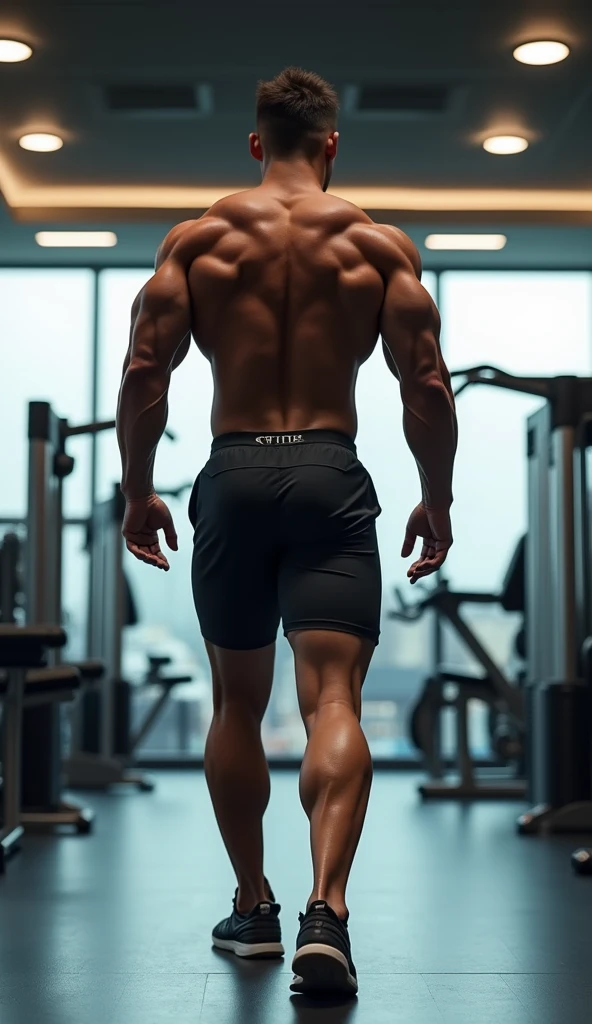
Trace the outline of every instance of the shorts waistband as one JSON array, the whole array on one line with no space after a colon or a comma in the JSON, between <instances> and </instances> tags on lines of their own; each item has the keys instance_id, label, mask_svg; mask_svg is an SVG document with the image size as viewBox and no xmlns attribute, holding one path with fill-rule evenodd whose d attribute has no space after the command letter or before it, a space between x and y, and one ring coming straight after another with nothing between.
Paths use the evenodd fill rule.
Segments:
<instances>
[{"instance_id":1,"label":"shorts waistband","mask_svg":"<svg viewBox=\"0 0 592 1024\"><path fill-rule=\"evenodd\" d=\"M347 434L333 430L309 429L297 432L278 432L274 433L266 432L257 433L245 432L236 432L219 435L213 440L211 450L212 454L221 448L233 446L278 447L283 446L296 446L307 443L328 443L337 444L347 448L355 454L357 450L354 440Z\"/></svg>"}]
</instances>

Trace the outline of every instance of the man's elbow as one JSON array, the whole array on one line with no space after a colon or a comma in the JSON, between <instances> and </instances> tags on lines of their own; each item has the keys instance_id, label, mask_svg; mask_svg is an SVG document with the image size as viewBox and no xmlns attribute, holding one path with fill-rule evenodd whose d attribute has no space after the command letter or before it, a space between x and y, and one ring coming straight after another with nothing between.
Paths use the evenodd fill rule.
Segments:
<instances>
[{"instance_id":1,"label":"man's elbow","mask_svg":"<svg viewBox=\"0 0 592 1024\"><path fill-rule=\"evenodd\" d=\"M145 387L149 386L153 383L165 381L170 374L163 368L152 354L144 354L136 353L131 357L127 366L124 372L123 383L128 387Z\"/></svg>"},{"instance_id":2,"label":"man's elbow","mask_svg":"<svg viewBox=\"0 0 592 1024\"><path fill-rule=\"evenodd\" d=\"M435 368L426 369L407 376L402 382L402 388L410 392L428 393L442 391L447 392L447 387L439 368Z\"/></svg>"},{"instance_id":3,"label":"man's elbow","mask_svg":"<svg viewBox=\"0 0 592 1024\"><path fill-rule=\"evenodd\" d=\"M435 374L404 380L401 384L401 398L404 406L411 408L417 407L438 408L445 401L450 406L450 395L441 377Z\"/></svg>"}]
</instances>

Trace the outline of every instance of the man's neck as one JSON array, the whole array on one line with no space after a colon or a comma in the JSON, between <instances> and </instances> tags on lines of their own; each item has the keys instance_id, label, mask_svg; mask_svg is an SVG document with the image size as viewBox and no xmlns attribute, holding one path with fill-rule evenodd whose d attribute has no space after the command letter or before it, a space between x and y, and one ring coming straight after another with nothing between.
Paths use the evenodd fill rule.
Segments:
<instances>
[{"instance_id":1,"label":"man's neck","mask_svg":"<svg viewBox=\"0 0 592 1024\"><path fill-rule=\"evenodd\" d=\"M304 158L293 158L284 160L276 159L271 160L265 172L262 184L267 187L271 187L290 192L297 191L320 191L322 187L316 168Z\"/></svg>"}]
</instances>

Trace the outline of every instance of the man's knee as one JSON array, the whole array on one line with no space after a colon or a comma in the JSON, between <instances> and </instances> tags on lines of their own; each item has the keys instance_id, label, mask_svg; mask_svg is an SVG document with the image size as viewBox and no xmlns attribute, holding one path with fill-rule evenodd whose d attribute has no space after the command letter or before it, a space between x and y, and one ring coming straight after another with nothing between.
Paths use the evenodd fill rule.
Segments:
<instances>
[{"instance_id":1,"label":"man's knee","mask_svg":"<svg viewBox=\"0 0 592 1024\"><path fill-rule=\"evenodd\" d=\"M234 707L246 715L262 719L268 704L273 678L275 645L248 651L238 651L221 648L206 642L206 646L212 671L214 714L218 714Z\"/></svg>"},{"instance_id":2,"label":"man's knee","mask_svg":"<svg viewBox=\"0 0 592 1024\"><path fill-rule=\"evenodd\" d=\"M355 635L343 632L324 630L300 630L290 634L289 639L295 655L297 689L301 714L308 733L313 726L321 708L328 712L332 709L338 714L346 710L353 711L359 720L361 713L361 688L375 647L372 643Z\"/></svg>"}]
</instances>

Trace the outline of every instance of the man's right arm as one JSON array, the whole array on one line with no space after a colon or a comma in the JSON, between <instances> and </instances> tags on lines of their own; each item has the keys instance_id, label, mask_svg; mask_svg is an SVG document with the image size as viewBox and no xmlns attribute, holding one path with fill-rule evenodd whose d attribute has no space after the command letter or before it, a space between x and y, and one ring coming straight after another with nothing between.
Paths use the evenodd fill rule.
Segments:
<instances>
[{"instance_id":1,"label":"man's right arm","mask_svg":"<svg viewBox=\"0 0 592 1024\"><path fill-rule=\"evenodd\" d=\"M402 251L399 261L388 277L380 324L384 354L389 367L399 381L404 410L403 422L405 437L418 466L422 487L423 504L427 509L448 510L453 502L452 482L454 461L457 445L457 423L454 398L448 370L442 356L439 340L440 319L434 302L420 283L415 263Z\"/></svg>"}]
</instances>

